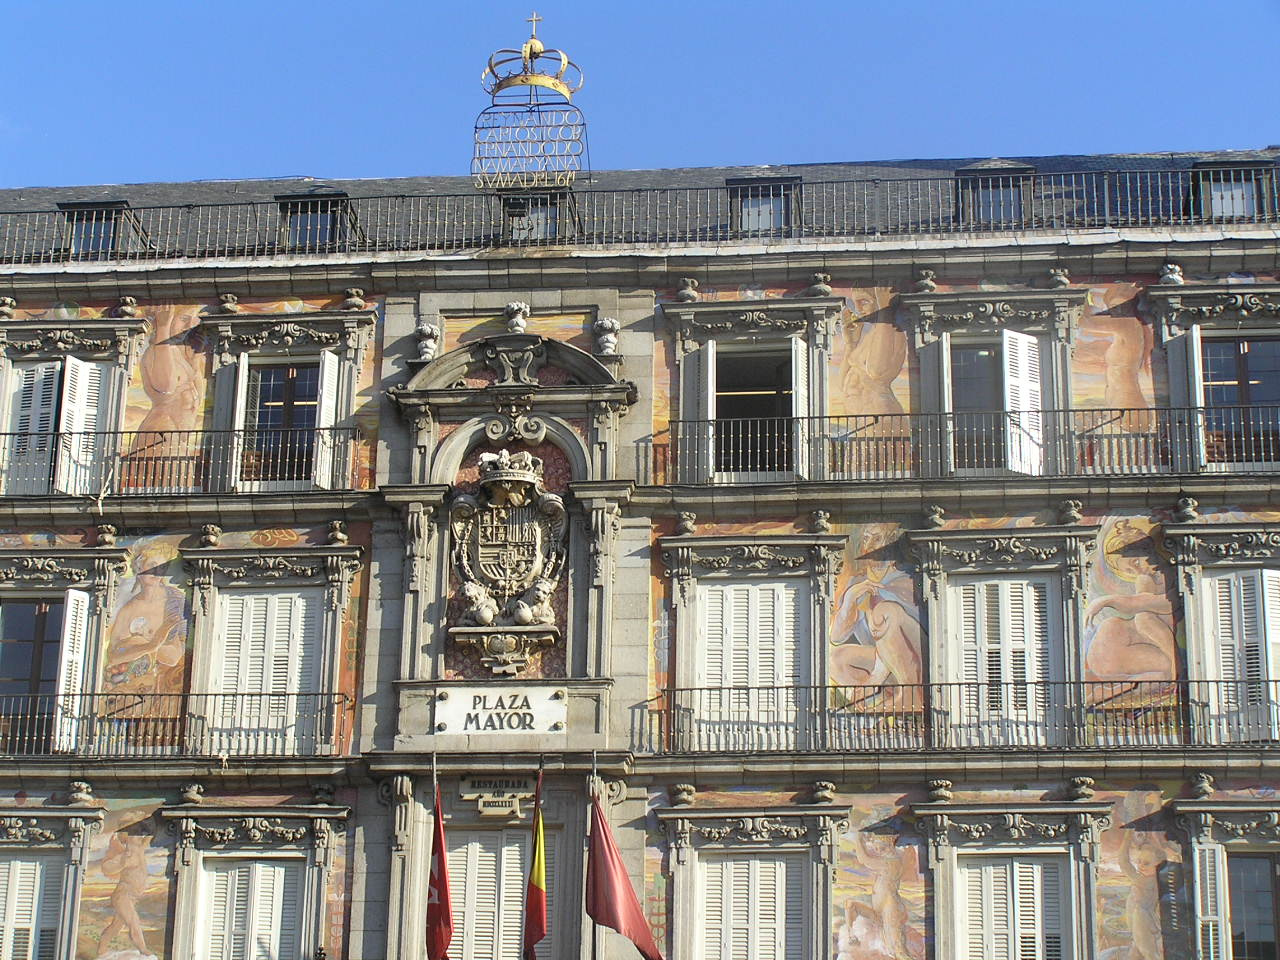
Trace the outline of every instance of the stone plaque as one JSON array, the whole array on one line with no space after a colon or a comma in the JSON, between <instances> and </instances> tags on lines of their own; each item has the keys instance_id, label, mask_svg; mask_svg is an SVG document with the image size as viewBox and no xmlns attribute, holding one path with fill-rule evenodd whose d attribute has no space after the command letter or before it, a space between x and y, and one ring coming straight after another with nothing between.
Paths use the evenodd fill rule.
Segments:
<instances>
[{"instance_id":1,"label":"stone plaque","mask_svg":"<svg viewBox=\"0 0 1280 960\"><path fill-rule=\"evenodd\" d=\"M523 818L521 803L533 799L536 786L536 777L497 774L482 776L468 776L461 779L459 794L461 799L477 802L478 810L482 816L494 816Z\"/></svg>"},{"instance_id":2,"label":"stone plaque","mask_svg":"<svg viewBox=\"0 0 1280 960\"><path fill-rule=\"evenodd\" d=\"M523 686L506 683L481 686L471 685L439 688L436 695L435 714L435 732L441 734L478 735L484 734L505 735L560 733L565 729L567 717L567 699L564 689L544 686Z\"/></svg>"}]
</instances>

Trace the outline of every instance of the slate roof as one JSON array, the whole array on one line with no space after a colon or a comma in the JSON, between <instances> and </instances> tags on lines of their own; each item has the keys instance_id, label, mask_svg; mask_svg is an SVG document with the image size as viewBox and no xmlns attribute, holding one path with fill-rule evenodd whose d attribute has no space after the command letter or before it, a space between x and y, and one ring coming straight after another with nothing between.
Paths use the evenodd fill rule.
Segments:
<instances>
[{"instance_id":1,"label":"slate roof","mask_svg":"<svg viewBox=\"0 0 1280 960\"><path fill-rule=\"evenodd\" d=\"M1026 165L1042 173L1142 170L1147 171L1185 171L1198 163L1271 164L1280 161L1280 145L1255 150L916 160L867 161L808 164L597 171L577 185L579 190L621 190L724 186L726 179L748 177L799 177L808 182L911 179L949 177L960 171L991 170ZM19 188L0 190L0 213L55 209L58 203L127 200L131 207L195 205L274 200L278 195L343 192L352 197L467 195L476 192L470 177L429 177L342 179L301 177L293 178L202 181Z\"/></svg>"}]
</instances>

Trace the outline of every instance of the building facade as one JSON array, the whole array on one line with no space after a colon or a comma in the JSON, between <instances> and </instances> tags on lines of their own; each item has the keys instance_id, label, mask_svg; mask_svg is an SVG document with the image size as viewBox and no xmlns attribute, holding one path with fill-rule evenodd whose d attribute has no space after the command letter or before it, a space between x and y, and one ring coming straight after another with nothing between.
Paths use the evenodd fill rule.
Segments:
<instances>
[{"instance_id":1,"label":"building facade","mask_svg":"<svg viewBox=\"0 0 1280 960\"><path fill-rule=\"evenodd\" d=\"M1274 955L1280 837L1280 252L1277 151L596 173L588 183L484 193L463 179L162 184L0 191L0 423L0 955L25 960L413 959L423 956L434 782L442 789L456 917L454 960L519 957L533 780L544 771L551 931L539 957L634 957L633 947L582 915L588 780L598 775L617 839L664 953L675 960L1224 960Z\"/></svg>"}]
</instances>

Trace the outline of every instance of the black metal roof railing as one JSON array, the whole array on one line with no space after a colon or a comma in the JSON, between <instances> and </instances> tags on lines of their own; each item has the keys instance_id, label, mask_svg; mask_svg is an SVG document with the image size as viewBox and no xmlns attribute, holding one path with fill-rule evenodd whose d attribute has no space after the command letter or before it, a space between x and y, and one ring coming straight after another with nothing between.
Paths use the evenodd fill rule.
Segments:
<instances>
[{"instance_id":1,"label":"black metal roof railing","mask_svg":"<svg viewBox=\"0 0 1280 960\"><path fill-rule=\"evenodd\" d=\"M1014 232L1280 222L1275 165L1207 169L1057 173L1013 173L926 178L763 183L748 190L735 186L547 192L536 202L511 203L511 195L479 194L318 198L308 203L271 201L140 207L103 204L42 211L0 212L0 263L149 262L179 259L248 259L401 253L447 254L507 247L558 247L599 249L637 245L688 246Z\"/></svg>"}]
</instances>

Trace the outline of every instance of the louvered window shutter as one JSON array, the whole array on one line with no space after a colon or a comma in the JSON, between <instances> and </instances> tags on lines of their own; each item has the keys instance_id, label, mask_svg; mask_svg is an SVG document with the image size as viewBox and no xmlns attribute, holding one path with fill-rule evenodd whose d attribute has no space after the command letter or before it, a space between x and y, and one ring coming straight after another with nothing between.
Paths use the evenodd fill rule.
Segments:
<instances>
[{"instance_id":1,"label":"louvered window shutter","mask_svg":"<svg viewBox=\"0 0 1280 960\"><path fill-rule=\"evenodd\" d=\"M807 960L809 932L805 895L804 855L789 853L762 853L753 855L706 855L701 860L699 868L701 883L698 906L701 960Z\"/></svg>"},{"instance_id":2,"label":"louvered window shutter","mask_svg":"<svg viewBox=\"0 0 1280 960\"><path fill-rule=\"evenodd\" d=\"M55 749L61 752L73 752L77 747L83 718L87 712L85 693L87 662L89 647L89 627L92 598L88 592L70 588L65 595L56 695L54 742Z\"/></svg>"},{"instance_id":3,"label":"louvered window shutter","mask_svg":"<svg viewBox=\"0 0 1280 960\"><path fill-rule=\"evenodd\" d=\"M3 467L6 493L16 495L49 493L52 479L56 433L56 423L62 365L59 361L15 364L12 371L13 390L10 401L9 446Z\"/></svg>"},{"instance_id":4,"label":"louvered window shutter","mask_svg":"<svg viewBox=\"0 0 1280 960\"><path fill-rule=\"evenodd\" d=\"M1044 469L1044 449L1040 352L1038 338L1010 330L1003 330L1001 335L1004 366L1004 381L1006 453L1009 469L1023 474L1040 475Z\"/></svg>"},{"instance_id":5,"label":"louvered window shutter","mask_svg":"<svg viewBox=\"0 0 1280 960\"><path fill-rule=\"evenodd\" d=\"M0 856L0 956L5 960L51 960L57 955L58 925L62 907L62 882L64 862L54 857L34 857Z\"/></svg>"},{"instance_id":6,"label":"louvered window shutter","mask_svg":"<svg viewBox=\"0 0 1280 960\"><path fill-rule=\"evenodd\" d=\"M1280 634L1280 572L1269 570L1235 571L1206 578L1206 602L1213 621L1212 642L1217 650L1208 652L1209 662L1216 662L1220 677L1210 690L1211 730L1219 740L1271 740L1280 736L1280 711L1277 706L1275 667Z\"/></svg>"},{"instance_id":7,"label":"louvered window shutter","mask_svg":"<svg viewBox=\"0 0 1280 960\"><path fill-rule=\"evenodd\" d=\"M794 426L790 440L793 446L793 467L797 477L804 478L811 475L810 449L815 431L809 417L810 410L809 389L809 355L807 341L802 337L790 338L791 351L792 413Z\"/></svg>"},{"instance_id":8,"label":"louvered window shutter","mask_svg":"<svg viewBox=\"0 0 1280 960\"><path fill-rule=\"evenodd\" d=\"M1225 855L1222 847L1217 845L1194 847L1193 865L1197 911L1197 936L1199 948L1198 960L1227 960L1228 956L1226 903L1226 872Z\"/></svg>"},{"instance_id":9,"label":"louvered window shutter","mask_svg":"<svg viewBox=\"0 0 1280 960\"><path fill-rule=\"evenodd\" d=\"M1057 857L1010 858L1006 857L964 856L959 863L960 928L965 960L1069 960L1069 930L1065 859Z\"/></svg>"},{"instance_id":10,"label":"louvered window shutter","mask_svg":"<svg viewBox=\"0 0 1280 960\"><path fill-rule=\"evenodd\" d=\"M320 356L316 430L314 439L313 482L318 487L327 489L334 487L335 467L338 460L337 454L343 449L335 441L339 384L339 360L336 354L325 350ZM308 440L300 437L300 443L306 444Z\"/></svg>"},{"instance_id":11,"label":"louvered window shutter","mask_svg":"<svg viewBox=\"0 0 1280 960\"><path fill-rule=\"evenodd\" d=\"M524 899L531 852L530 828L526 826L509 829L449 830L451 845L448 858L456 935L449 955L455 960L520 960L523 942ZM554 960L558 955L558 927L555 907L559 833L548 829L545 834L549 934L536 950L540 960Z\"/></svg>"},{"instance_id":12,"label":"louvered window shutter","mask_svg":"<svg viewBox=\"0 0 1280 960\"><path fill-rule=\"evenodd\" d=\"M254 397L251 409L249 393L251 379L248 353L241 353L237 359L235 371L234 398L231 428L231 443L219 443L217 449L217 460L226 462L216 464L225 470L228 483L231 489L236 489L241 482L246 458L257 443L257 439L253 434L257 426L257 398Z\"/></svg>"},{"instance_id":13,"label":"louvered window shutter","mask_svg":"<svg viewBox=\"0 0 1280 960\"><path fill-rule=\"evenodd\" d=\"M113 365L104 362L85 361L69 356L64 358L59 409L59 440L55 487L62 492L83 495L97 495L105 478L104 454L107 449L101 433L109 417L107 388L112 378Z\"/></svg>"},{"instance_id":14,"label":"louvered window shutter","mask_svg":"<svg viewBox=\"0 0 1280 960\"><path fill-rule=\"evenodd\" d=\"M297 861L274 861L264 860L253 863L253 919L249 960L293 960L300 955L300 900L303 864Z\"/></svg>"}]
</instances>

